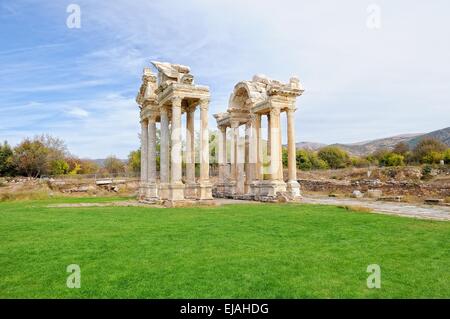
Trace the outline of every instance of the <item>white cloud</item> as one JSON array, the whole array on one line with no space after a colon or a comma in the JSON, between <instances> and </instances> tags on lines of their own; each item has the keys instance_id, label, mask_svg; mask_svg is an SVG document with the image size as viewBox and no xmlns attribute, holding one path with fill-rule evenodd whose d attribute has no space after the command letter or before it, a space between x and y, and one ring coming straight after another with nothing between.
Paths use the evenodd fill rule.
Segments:
<instances>
[{"instance_id":1,"label":"white cloud","mask_svg":"<svg viewBox=\"0 0 450 319\"><path fill-rule=\"evenodd\" d=\"M89 116L89 112L79 107L72 107L66 111L67 113L73 116L82 118L87 117Z\"/></svg>"}]
</instances>

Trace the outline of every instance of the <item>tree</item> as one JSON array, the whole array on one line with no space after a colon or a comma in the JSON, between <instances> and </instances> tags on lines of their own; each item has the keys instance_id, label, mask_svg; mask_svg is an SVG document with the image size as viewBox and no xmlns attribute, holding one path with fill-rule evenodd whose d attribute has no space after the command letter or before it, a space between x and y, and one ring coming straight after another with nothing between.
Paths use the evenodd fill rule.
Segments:
<instances>
[{"instance_id":1,"label":"tree","mask_svg":"<svg viewBox=\"0 0 450 319\"><path fill-rule=\"evenodd\" d=\"M47 173L48 169L48 163L47 159L49 151L47 147L39 140L34 140L26 139L14 148L14 161L19 173L25 175L29 177L38 177L42 175Z\"/></svg>"},{"instance_id":2,"label":"tree","mask_svg":"<svg viewBox=\"0 0 450 319\"><path fill-rule=\"evenodd\" d=\"M340 148L335 146L327 146L322 148L321 148L318 153L319 158L326 162L330 168L334 169L343 168L347 166L350 160L348 153Z\"/></svg>"},{"instance_id":3,"label":"tree","mask_svg":"<svg viewBox=\"0 0 450 319\"><path fill-rule=\"evenodd\" d=\"M395 145L393 151L391 152L401 155L406 156L406 155L410 150L409 145L403 142L400 142Z\"/></svg>"},{"instance_id":4,"label":"tree","mask_svg":"<svg viewBox=\"0 0 450 319\"><path fill-rule=\"evenodd\" d=\"M68 173L69 171L69 165L65 160L57 159L59 160L55 160L50 163L50 173L53 175L63 175Z\"/></svg>"},{"instance_id":5,"label":"tree","mask_svg":"<svg viewBox=\"0 0 450 319\"><path fill-rule=\"evenodd\" d=\"M136 174L140 172L141 164L141 151L139 150L135 150L137 151L131 151L128 156L128 160L127 165L130 171L131 171Z\"/></svg>"},{"instance_id":6,"label":"tree","mask_svg":"<svg viewBox=\"0 0 450 319\"><path fill-rule=\"evenodd\" d=\"M440 161L444 159L444 154L440 152L432 151L431 151L422 157L422 158L421 162L425 164L436 164L440 163Z\"/></svg>"},{"instance_id":7,"label":"tree","mask_svg":"<svg viewBox=\"0 0 450 319\"><path fill-rule=\"evenodd\" d=\"M5 141L3 145L0 145L0 176L9 176L14 175L16 169L15 168L13 154L13 150L9 144Z\"/></svg>"},{"instance_id":8,"label":"tree","mask_svg":"<svg viewBox=\"0 0 450 319\"><path fill-rule=\"evenodd\" d=\"M123 173L125 170L125 164L119 159L113 155L109 156L105 159L104 166L108 173L112 174L116 174Z\"/></svg>"},{"instance_id":9,"label":"tree","mask_svg":"<svg viewBox=\"0 0 450 319\"><path fill-rule=\"evenodd\" d=\"M404 164L404 156L396 153L390 152L388 153L386 153L381 159L380 157L379 164L381 166L403 166Z\"/></svg>"},{"instance_id":10,"label":"tree","mask_svg":"<svg viewBox=\"0 0 450 319\"><path fill-rule=\"evenodd\" d=\"M77 172L80 174L96 174L99 170L100 168L98 164L94 161L85 159L81 159L80 161L79 159L80 170Z\"/></svg>"},{"instance_id":11,"label":"tree","mask_svg":"<svg viewBox=\"0 0 450 319\"><path fill-rule=\"evenodd\" d=\"M433 138L424 138L417 144L413 151L413 157L415 161L422 163L428 163L439 157L436 153L440 153L441 154L445 152L447 148L446 144L445 144L438 140Z\"/></svg>"},{"instance_id":12,"label":"tree","mask_svg":"<svg viewBox=\"0 0 450 319\"><path fill-rule=\"evenodd\" d=\"M444 153L443 159L445 163L446 164L450 164L450 148L448 148Z\"/></svg>"}]
</instances>

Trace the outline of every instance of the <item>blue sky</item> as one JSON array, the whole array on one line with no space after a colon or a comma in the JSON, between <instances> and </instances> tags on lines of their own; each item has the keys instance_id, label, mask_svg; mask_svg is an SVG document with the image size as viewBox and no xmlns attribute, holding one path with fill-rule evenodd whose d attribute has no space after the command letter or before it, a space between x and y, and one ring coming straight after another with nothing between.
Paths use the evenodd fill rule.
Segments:
<instances>
[{"instance_id":1,"label":"blue sky","mask_svg":"<svg viewBox=\"0 0 450 319\"><path fill-rule=\"evenodd\" d=\"M260 73L284 81L297 74L305 88L305 94L298 99L296 119L297 141L334 142L353 142L404 133L425 132L449 126L450 112L450 2L444 0L424 1L371 1L357 0L335 1L330 0L312 1L146 1L142 0L64 1L0 0L0 139L15 144L25 137L45 133L64 138L71 152L83 157L101 158L113 153L124 158L130 150L138 148L139 119L135 97L140 84L142 69L151 59L189 65L197 83L210 86L212 97L210 109L210 126L214 128L213 113L224 111L234 84ZM81 7L81 29L70 29L66 26L67 6L73 2ZM380 9L381 28L373 29L367 28L368 6L375 3Z\"/></svg>"}]
</instances>

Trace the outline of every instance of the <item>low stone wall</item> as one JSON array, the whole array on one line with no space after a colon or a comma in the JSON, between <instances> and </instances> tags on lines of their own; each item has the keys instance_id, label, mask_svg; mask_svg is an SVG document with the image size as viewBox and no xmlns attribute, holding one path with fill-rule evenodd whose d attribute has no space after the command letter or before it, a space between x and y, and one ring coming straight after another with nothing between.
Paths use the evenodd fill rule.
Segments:
<instances>
[{"instance_id":1,"label":"low stone wall","mask_svg":"<svg viewBox=\"0 0 450 319\"><path fill-rule=\"evenodd\" d=\"M363 180L350 182L348 181L312 180L308 179L300 179L299 182L303 191L311 192L334 193L339 193L352 194L353 191L358 190L362 192L366 192L369 190L377 189L382 191L384 195L397 195L426 196L432 196L445 197L450 196L450 184L442 184L438 185L422 183L402 182L393 181L387 182L382 182L378 180Z\"/></svg>"}]
</instances>

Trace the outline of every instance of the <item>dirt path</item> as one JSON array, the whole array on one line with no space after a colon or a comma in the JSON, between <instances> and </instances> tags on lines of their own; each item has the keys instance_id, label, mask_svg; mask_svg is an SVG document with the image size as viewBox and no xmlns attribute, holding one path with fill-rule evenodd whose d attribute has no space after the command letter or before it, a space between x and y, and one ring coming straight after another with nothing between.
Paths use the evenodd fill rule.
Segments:
<instances>
[{"instance_id":1,"label":"dirt path","mask_svg":"<svg viewBox=\"0 0 450 319\"><path fill-rule=\"evenodd\" d=\"M370 200L345 198L336 198L321 196L317 196L305 195L302 200L303 203L334 205L343 205L365 207L371 209L376 213L386 214L425 219L450 221L450 207L425 205L404 203L386 202Z\"/></svg>"},{"instance_id":2,"label":"dirt path","mask_svg":"<svg viewBox=\"0 0 450 319\"><path fill-rule=\"evenodd\" d=\"M407 203L402 203L386 202L363 199L339 198L334 198L322 196L305 195L301 201L302 203L331 205L338 206L348 206L365 207L371 209L374 213L378 213L402 216L407 217L446 221L450 221L450 207L441 206L419 205L415 205ZM148 204L139 203L138 201L114 201L116 202L94 203L69 203L48 205L47 207L57 208L78 207L101 207L116 206L149 207ZM218 205L243 204L260 204L259 202L242 200L224 199L216 199L215 202ZM161 205L151 205L151 207L156 207L161 208Z\"/></svg>"}]
</instances>

